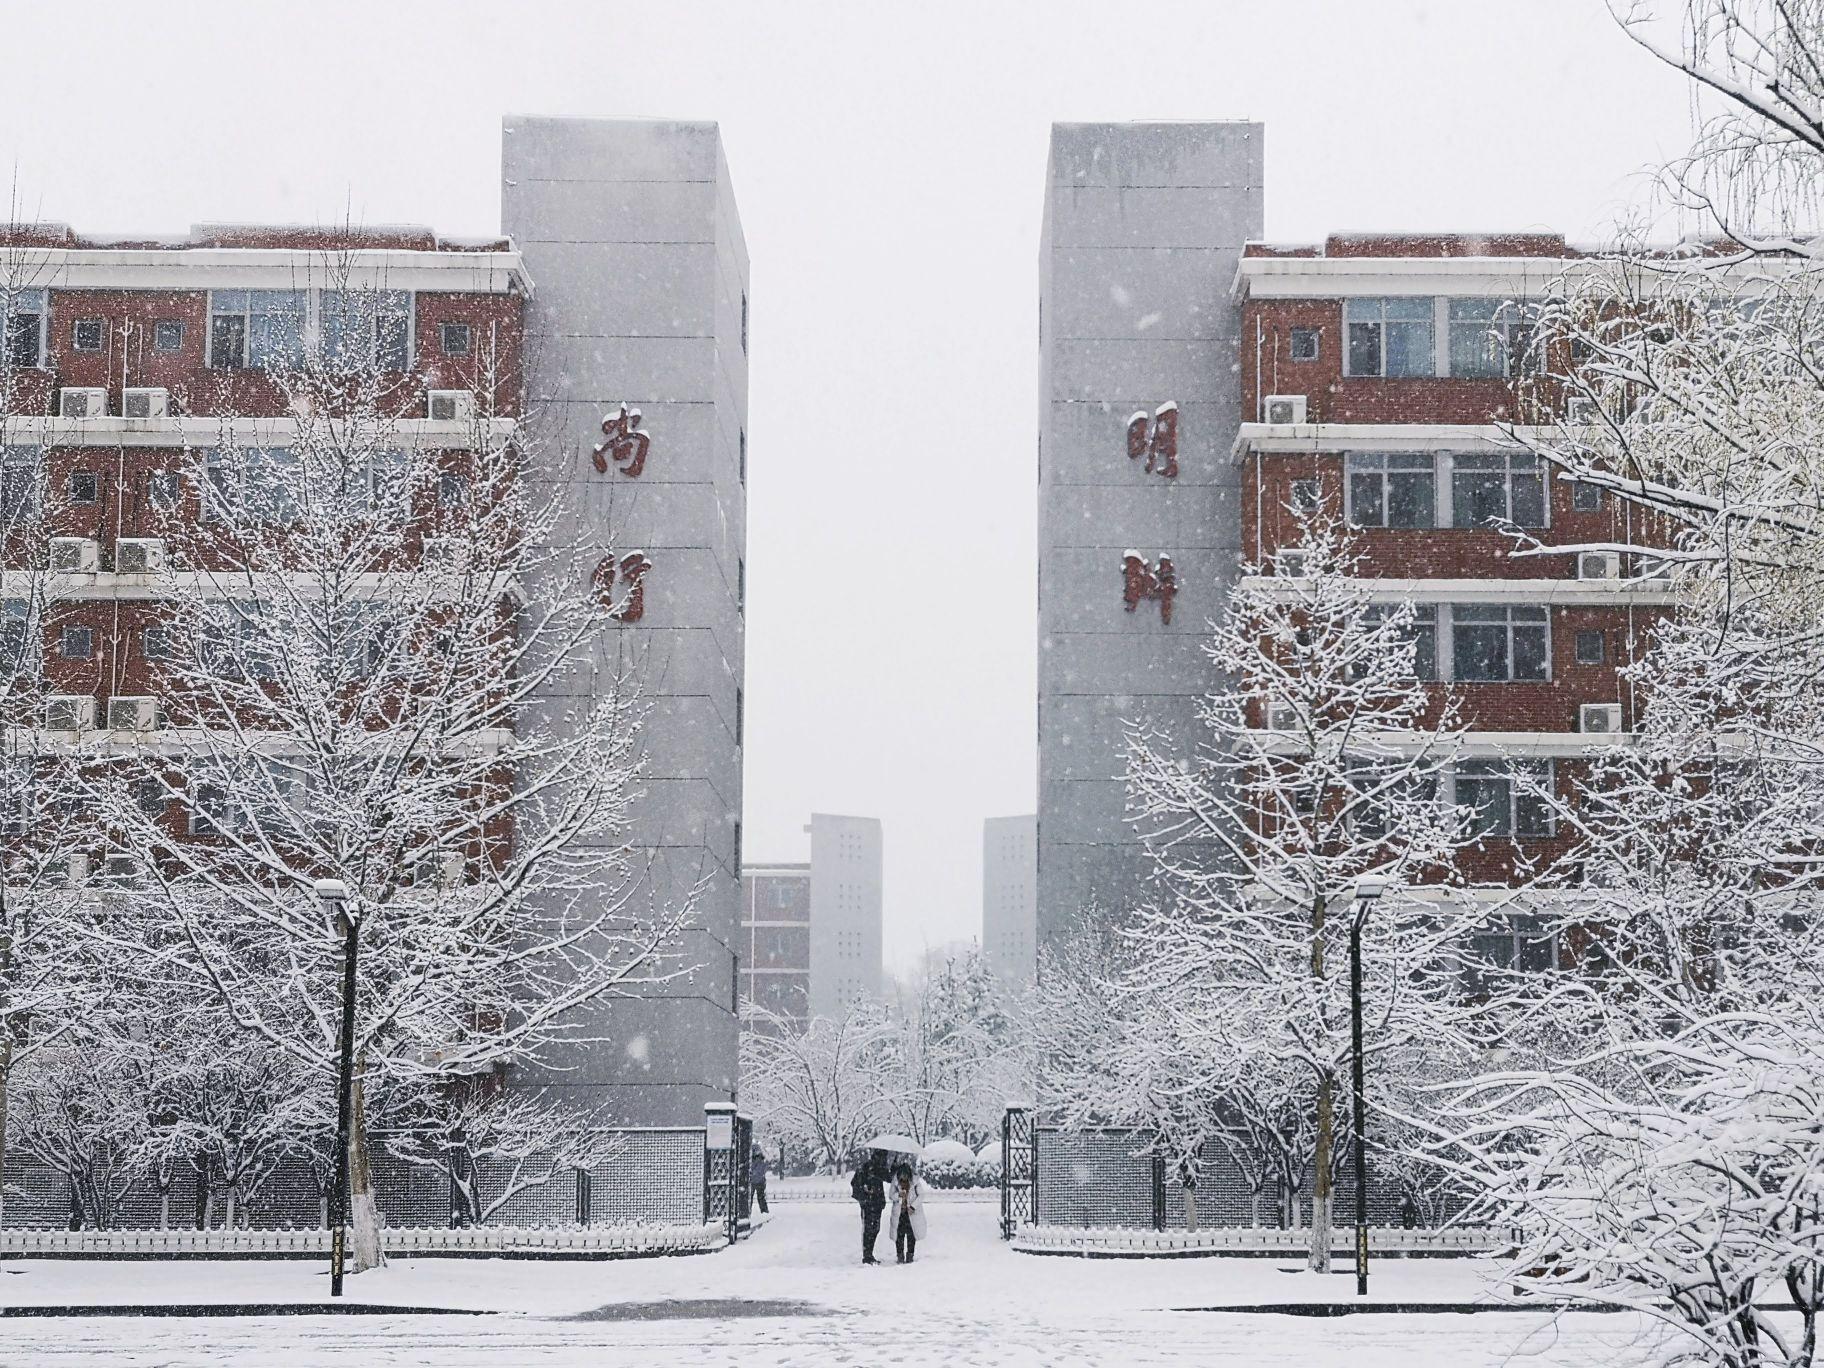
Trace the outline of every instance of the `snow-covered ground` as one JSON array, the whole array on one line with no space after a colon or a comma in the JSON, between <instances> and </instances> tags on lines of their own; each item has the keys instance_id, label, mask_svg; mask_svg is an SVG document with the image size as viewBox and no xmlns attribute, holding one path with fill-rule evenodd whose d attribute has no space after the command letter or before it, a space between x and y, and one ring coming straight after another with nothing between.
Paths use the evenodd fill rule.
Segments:
<instances>
[{"instance_id":1,"label":"snow-covered ground","mask_svg":"<svg viewBox=\"0 0 1824 1368\"><path fill-rule=\"evenodd\" d=\"M728 1364L752 1368L792 1365L941 1364L948 1368L1040 1364L1230 1364L1282 1368L1499 1365L1521 1349L1530 1368L1625 1362L1642 1325L1632 1317L1590 1314L1378 1315L1331 1319L1174 1311L1189 1306L1352 1298L1353 1278L1281 1271L1290 1261L1232 1258L1112 1262L1014 1254L996 1238L993 1207L938 1200L916 1265L896 1267L883 1235L884 1266L860 1267L855 1208L819 1202L790 1203L736 1250L705 1256L594 1263L411 1259L351 1281L356 1298L369 1303L492 1309L491 1316L7 1319L0 1322L0 1366L66 1368L95 1364L187 1368L191 1365L426 1366ZM326 1274L315 1265L293 1262L114 1263L17 1260L0 1268L0 1305L319 1301L326 1296ZM1374 1300L1489 1300L1489 1268L1467 1260L1387 1262L1374 1269Z\"/></svg>"}]
</instances>

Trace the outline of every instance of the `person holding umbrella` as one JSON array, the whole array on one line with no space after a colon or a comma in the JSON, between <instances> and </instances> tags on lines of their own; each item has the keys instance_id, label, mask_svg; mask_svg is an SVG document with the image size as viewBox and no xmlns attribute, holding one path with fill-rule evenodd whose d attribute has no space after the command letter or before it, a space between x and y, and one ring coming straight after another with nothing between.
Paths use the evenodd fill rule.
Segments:
<instances>
[{"instance_id":1,"label":"person holding umbrella","mask_svg":"<svg viewBox=\"0 0 1824 1368\"><path fill-rule=\"evenodd\" d=\"M868 1157L856 1170L851 1181L851 1193L860 1206L862 1221L862 1264L873 1265L879 1263L874 1254L874 1245L879 1233L882 1215L886 1202L884 1187L885 1173L885 1156L880 1150L871 1150Z\"/></svg>"}]
</instances>

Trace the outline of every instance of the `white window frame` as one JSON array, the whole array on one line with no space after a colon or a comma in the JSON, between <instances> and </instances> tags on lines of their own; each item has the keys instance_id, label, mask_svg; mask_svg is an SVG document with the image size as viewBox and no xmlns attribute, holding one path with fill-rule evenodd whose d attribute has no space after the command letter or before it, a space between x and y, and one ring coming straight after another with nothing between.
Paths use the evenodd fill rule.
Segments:
<instances>
[{"instance_id":1,"label":"white window frame","mask_svg":"<svg viewBox=\"0 0 1824 1368\"><path fill-rule=\"evenodd\" d=\"M1503 463L1500 473L1503 485L1505 514L1498 520L1541 531L1551 527L1550 481L1543 462L1532 453L1514 448L1463 453L1452 453L1439 463L1446 476L1447 497L1440 499L1440 528L1470 531L1489 531L1489 524L1482 523L1459 526L1456 522L1455 480L1458 474L1488 474L1494 472L1474 469L1460 470L1459 462L1500 459ZM1516 460L1535 462L1532 472L1522 472L1522 478L1537 479L1540 484L1541 521L1536 524L1517 523L1513 517Z\"/></svg>"},{"instance_id":2,"label":"white window frame","mask_svg":"<svg viewBox=\"0 0 1824 1368\"><path fill-rule=\"evenodd\" d=\"M1512 379L1530 372L1515 369L1514 334L1516 330L1536 330L1538 323L1538 305L1499 296L1450 296L1443 300L1443 341L1439 374L1458 379ZM1500 339L1500 369L1496 372L1458 372L1451 338L1459 328L1478 330L1485 344L1489 334L1498 334ZM1487 306L1492 316L1488 318L1456 318L1451 315L1471 305Z\"/></svg>"},{"instance_id":3,"label":"white window frame","mask_svg":"<svg viewBox=\"0 0 1824 1368\"><path fill-rule=\"evenodd\" d=\"M1347 378L1413 379L1435 377L1437 373L1438 325L1442 301L1435 296L1350 296L1343 301L1342 349L1342 374ZM1426 305L1430 316L1425 322L1430 334L1430 363L1427 369L1417 373L1388 374L1388 359L1386 305L1395 302ZM1381 328L1379 351L1379 370L1372 372L1358 372L1353 369L1350 329L1354 324L1375 324ZM1375 306L1376 318L1351 318L1351 307L1355 306L1358 313L1366 313L1370 305ZM1392 320L1396 323L1419 323L1418 318Z\"/></svg>"},{"instance_id":4,"label":"white window frame","mask_svg":"<svg viewBox=\"0 0 1824 1368\"><path fill-rule=\"evenodd\" d=\"M10 290L0 289L0 365L11 365L6 349L11 317L16 311L22 313L27 310L20 306L34 303L37 320L36 358L26 369L45 369L49 318L49 291L42 288L25 288Z\"/></svg>"},{"instance_id":5,"label":"white window frame","mask_svg":"<svg viewBox=\"0 0 1824 1368\"><path fill-rule=\"evenodd\" d=\"M1419 451L1385 452L1347 451L1344 456L1345 519L1352 526L1398 531L1435 528L1439 525L1440 483L1440 466L1445 464L1442 453ZM1395 474L1413 474L1429 471L1432 481L1432 522L1408 527L1391 525L1386 518L1391 507L1390 477ZM1367 525L1358 518L1356 510L1355 479L1357 475L1378 476L1381 490L1382 521ZM1396 468L1391 463L1396 460L1414 463Z\"/></svg>"},{"instance_id":6,"label":"white window frame","mask_svg":"<svg viewBox=\"0 0 1824 1368\"><path fill-rule=\"evenodd\" d=\"M373 364L378 352L378 321L383 314L392 316L395 303L405 320L403 364L398 368L401 373L412 371L416 360L416 295L410 290L378 289L354 289L350 290L314 290L310 292L310 324L307 328L307 352L314 346L325 362L339 361L343 358L330 356L326 321L331 311L327 306L332 299L348 298L373 301L364 315L357 313L357 321L368 325L369 360L355 363L352 368ZM347 309L337 309L339 313L346 317Z\"/></svg>"},{"instance_id":7,"label":"white window frame","mask_svg":"<svg viewBox=\"0 0 1824 1368\"><path fill-rule=\"evenodd\" d=\"M1551 683L1553 678L1553 630L1551 609L1528 604L1472 603L1466 604L1440 605L1439 621L1440 637L1440 676L1442 681L1468 683ZM1506 678L1492 680L1460 678L1456 668L1455 634L1458 626L1491 627L1498 624L1492 619L1463 618L1460 613L1503 613L1502 625L1506 634ZM1515 632L1517 624L1529 629L1543 624L1545 674L1538 678L1516 678L1513 673L1515 656ZM1517 611L1525 614L1540 613L1544 619L1527 617L1516 624L1513 614Z\"/></svg>"},{"instance_id":8,"label":"white window frame","mask_svg":"<svg viewBox=\"0 0 1824 1368\"><path fill-rule=\"evenodd\" d=\"M35 445L0 445L0 497L12 481L8 476L22 469L25 473L25 480L12 486L26 490L21 507L17 511L10 508L4 497L0 498L0 520L11 521L15 516L26 522L41 513L44 500L43 477L44 473L43 448Z\"/></svg>"},{"instance_id":9,"label":"white window frame","mask_svg":"<svg viewBox=\"0 0 1824 1368\"><path fill-rule=\"evenodd\" d=\"M1520 831L1521 801L1532 796L1522 792L1522 775L1527 772L1543 781L1542 787L1551 794L1556 792L1555 761L1549 758L1521 760L1479 757L1459 760L1450 769L1451 801L1458 807L1468 806L1460 793L1464 766L1475 766L1474 776L1505 780L1507 793L1504 829L1483 834L1478 838L1522 842L1554 839L1557 834L1556 823L1548 807L1545 811L1545 830Z\"/></svg>"}]
</instances>

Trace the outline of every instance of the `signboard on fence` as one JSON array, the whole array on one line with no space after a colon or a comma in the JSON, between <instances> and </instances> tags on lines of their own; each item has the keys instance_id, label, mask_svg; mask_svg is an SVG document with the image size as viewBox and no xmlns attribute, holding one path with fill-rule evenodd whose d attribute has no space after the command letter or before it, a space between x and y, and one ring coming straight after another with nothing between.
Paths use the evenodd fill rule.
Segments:
<instances>
[{"instance_id":1,"label":"signboard on fence","mask_svg":"<svg viewBox=\"0 0 1824 1368\"><path fill-rule=\"evenodd\" d=\"M711 1112L706 1115L705 1147L710 1150L728 1150L734 1147L734 1117L732 1113L720 1112Z\"/></svg>"}]
</instances>

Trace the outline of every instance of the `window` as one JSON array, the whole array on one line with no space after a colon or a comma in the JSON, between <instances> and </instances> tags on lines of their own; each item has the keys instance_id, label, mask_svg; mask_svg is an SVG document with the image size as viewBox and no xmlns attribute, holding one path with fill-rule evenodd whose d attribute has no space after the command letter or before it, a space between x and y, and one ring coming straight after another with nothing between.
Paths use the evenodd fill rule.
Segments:
<instances>
[{"instance_id":1,"label":"window","mask_svg":"<svg viewBox=\"0 0 1824 1368\"><path fill-rule=\"evenodd\" d=\"M1353 525L1366 527L1429 528L1436 526L1436 474L1434 457L1428 453L1350 453L1346 456L1348 519Z\"/></svg>"},{"instance_id":2,"label":"window","mask_svg":"<svg viewBox=\"0 0 1824 1368\"><path fill-rule=\"evenodd\" d=\"M439 329L440 347L443 354L449 356L466 356L471 353L472 339L470 324L462 322L442 322Z\"/></svg>"},{"instance_id":3,"label":"window","mask_svg":"<svg viewBox=\"0 0 1824 1368\"><path fill-rule=\"evenodd\" d=\"M89 660L93 658L93 629L85 626L64 626L60 633L59 653L63 658L73 660Z\"/></svg>"},{"instance_id":4,"label":"window","mask_svg":"<svg viewBox=\"0 0 1824 1368\"><path fill-rule=\"evenodd\" d=\"M1322 503L1321 483L1315 479L1302 479L1292 482L1290 505L1292 511L1298 516L1308 518L1316 514Z\"/></svg>"},{"instance_id":5,"label":"window","mask_svg":"<svg viewBox=\"0 0 1824 1368\"><path fill-rule=\"evenodd\" d=\"M1434 302L1427 298L1370 298L1350 299L1345 302L1346 362L1345 374L1352 376L1414 377L1434 375Z\"/></svg>"},{"instance_id":6,"label":"window","mask_svg":"<svg viewBox=\"0 0 1824 1368\"><path fill-rule=\"evenodd\" d=\"M78 505L94 505L98 500L98 476L94 470L80 469L69 472L67 483L68 496L70 503Z\"/></svg>"},{"instance_id":7,"label":"window","mask_svg":"<svg viewBox=\"0 0 1824 1368\"><path fill-rule=\"evenodd\" d=\"M0 342L4 349L4 364L16 367L37 367L42 365L46 303L45 291L39 289L11 290L0 289Z\"/></svg>"},{"instance_id":8,"label":"window","mask_svg":"<svg viewBox=\"0 0 1824 1368\"><path fill-rule=\"evenodd\" d=\"M17 446L0 446L0 525L13 526L30 519L39 509L40 450L35 447Z\"/></svg>"},{"instance_id":9,"label":"window","mask_svg":"<svg viewBox=\"0 0 1824 1368\"><path fill-rule=\"evenodd\" d=\"M30 630L30 602L26 599L0 599L0 673L35 673L35 660L34 637Z\"/></svg>"},{"instance_id":10,"label":"window","mask_svg":"<svg viewBox=\"0 0 1824 1368\"><path fill-rule=\"evenodd\" d=\"M143 629L141 655L147 662L164 662L175 658L171 627L166 624L152 624Z\"/></svg>"},{"instance_id":11,"label":"window","mask_svg":"<svg viewBox=\"0 0 1824 1368\"><path fill-rule=\"evenodd\" d=\"M291 485L296 476L297 458L289 449L255 449L241 450L210 449L205 455L205 476L215 495L205 502L204 515L218 518L227 513L269 525L288 525L296 520L298 507Z\"/></svg>"},{"instance_id":12,"label":"window","mask_svg":"<svg viewBox=\"0 0 1824 1368\"><path fill-rule=\"evenodd\" d=\"M164 816L170 796L161 780L151 777L139 777L130 781L129 794L142 813L149 817L157 818Z\"/></svg>"},{"instance_id":13,"label":"window","mask_svg":"<svg viewBox=\"0 0 1824 1368\"><path fill-rule=\"evenodd\" d=\"M185 334L185 324L183 320L161 319L154 323L154 350L163 353L172 353L182 351Z\"/></svg>"},{"instance_id":14,"label":"window","mask_svg":"<svg viewBox=\"0 0 1824 1368\"><path fill-rule=\"evenodd\" d=\"M209 366L219 369L280 369L301 367L307 303L305 290L229 290L210 292Z\"/></svg>"},{"instance_id":15,"label":"window","mask_svg":"<svg viewBox=\"0 0 1824 1368\"><path fill-rule=\"evenodd\" d=\"M1533 345L1536 311L1524 305L1498 299L1450 299L1447 304L1449 373L1452 377L1475 378L1501 378L1531 373L1537 369L1537 355Z\"/></svg>"},{"instance_id":16,"label":"window","mask_svg":"<svg viewBox=\"0 0 1824 1368\"><path fill-rule=\"evenodd\" d=\"M83 352L98 352L103 350L106 329L104 320L95 318L77 319L73 326L72 343L75 350Z\"/></svg>"},{"instance_id":17,"label":"window","mask_svg":"<svg viewBox=\"0 0 1824 1368\"><path fill-rule=\"evenodd\" d=\"M319 304L323 357L333 364L353 369L370 368L403 372L409 364L412 295L407 291L391 290L322 291Z\"/></svg>"},{"instance_id":18,"label":"window","mask_svg":"<svg viewBox=\"0 0 1824 1368\"><path fill-rule=\"evenodd\" d=\"M23 834L30 825L33 808L33 767L31 759L14 759L0 760L0 835L17 836Z\"/></svg>"},{"instance_id":19,"label":"window","mask_svg":"<svg viewBox=\"0 0 1824 1368\"><path fill-rule=\"evenodd\" d=\"M204 784L195 788L189 805L188 824L189 834L195 836L221 835L231 822L231 805L227 793L219 786Z\"/></svg>"},{"instance_id":20,"label":"window","mask_svg":"<svg viewBox=\"0 0 1824 1368\"><path fill-rule=\"evenodd\" d=\"M1486 991L1491 971L1542 973L1555 969L1559 963L1557 938L1541 918L1522 914L1506 918L1477 930L1470 938L1468 973L1471 991Z\"/></svg>"},{"instance_id":21,"label":"window","mask_svg":"<svg viewBox=\"0 0 1824 1368\"><path fill-rule=\"evenodd\" d=\"M1290 356L1293 361L1314 361L1320 358L1320 329L1308 327L1293 327L1290 332Z\"/></svg>"},{"instance_id":22,"label":"window","mask_svg":"<svg viewBox=\"0 0 1824 1368\"><path fill-rule=\"evenodd\" d=\"M411 462L407 453L401 449L369 453L362 463L360 475L362 483L357 492L359 506L364 512L377 513L390 518L403 518L410 503Z\"/></svg>"},{"instance_id":23,"label":"window","mask_svg":"<svg viewBox=\"0 0 1824 1368\"><path fill-rule=\"evenodd\" d=\"M1455 680L1467 682L1494 682L1549 679L1549 626L1546 608L1471 605L1458 605L1452 609L1453 671Z\"/></svg>"},{"instance_id":24,"label":"window","mask_svg":"<svg viewBox=\"0 0 1824 1368\"><path fill-rule=\"evenodd\" d=\"M347 618L341 623L342 657L349 679L370 679L383 660L391 635L388 630L388 614L386 605L381 603L350 604Z\"/></svg>"},{"instance_id":25,"label":"window","mask_svg":"<svg viewBox=\"0 0 1824 1368\"><path fill-rule=\"evenodd\" d=\"M1603 506L1603 492L1600 486L1584 482L1578 481L1572 483L1572 501L1574 510L1580 512L1599 512Z\"/></svg>"},{"instance_id":26,"label":"window","mask_svg":"<svg viewBox=\"0 0 1824 1368\"><path fill-rule=\"evenodd\" d=\"M1387 765L1366 765L1354 770L1349 777L1350 785L1357 795L1357 804L1351 814L1352 825L1358 837L1373 840L1381 839L1397 829L1402 816L1410 815L1415 806L1434 804L1437 797L1436 775L1410 774L1397 778Z\"/></svg>"},{"instance_id":27,"label":"window","mask_svg":"<svg viewBox=\"0 0 1824 1368\"><path fill-rule=\"evenodd\" d=\"M149 499L154 507L164 511L171 511L177 509L181 495L181 486L178 474L173 471L151 471L147 477L147 491Z\"/></svg>"},{"instance_id":28,"label":"window","mask_svg":"<svg viewBox=\"0 0 1824 1368\"><path fill-rule=\"evenodd\" d=\"M1578 665L1600 665L1604 663L1605 655L1604 634L1599 630L1585 630L1576 632L1575 643L1575 658Z\"/></svg>"},{"instance_id":29,"label":"window","mask_svg":"<svg viewBox=\"0 0 1824 1368\"><path fill-rule=\"evenodd\" d=\"M438 473L438 506L448 509L460 508L467 503L467 479L460 471L445 471Z\"/></svg>"},{"instance_id":30,"label":"window","mask_svg":"<svg viewBox=\"0 0 1824 1368\"><path fill-rule=\"evenodd\" d=\"M1459 454L1453 458L1452 491L1453 525L1458 528L1480 528L1494 522L1508 521L1525 528L1546 526L1544 476L1536 456L1529 452L1505 453Z\"/></svg>"},{"instance_id":31,"label":"window","mask_svg":"<svg viewBox=\"0 0 1824 1368\"><path fill-rule=\"evenodd\" d=\"M1553 833L1552 813L1546 795L1552 787L1552 762L1516 762L1494 759L1471 759L1457 762L1455 778L1455 803L1467 811L1468 832L1475 837L1534 839L1550 837Z\"/></svg>"}]
</instances>

